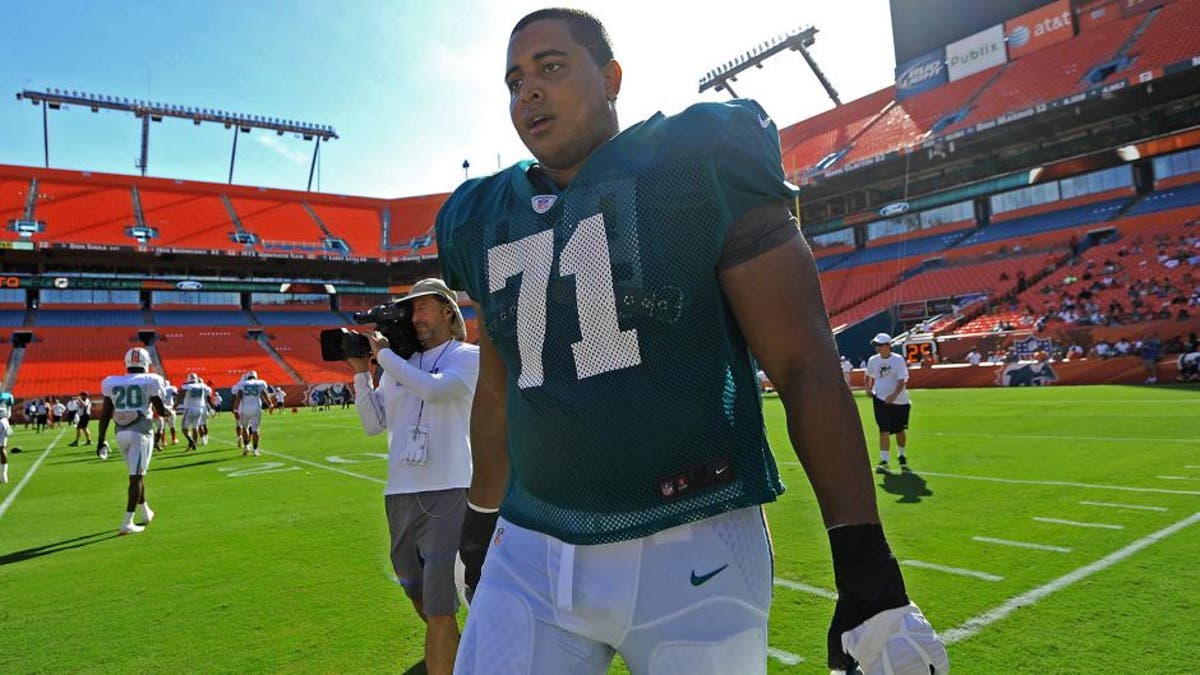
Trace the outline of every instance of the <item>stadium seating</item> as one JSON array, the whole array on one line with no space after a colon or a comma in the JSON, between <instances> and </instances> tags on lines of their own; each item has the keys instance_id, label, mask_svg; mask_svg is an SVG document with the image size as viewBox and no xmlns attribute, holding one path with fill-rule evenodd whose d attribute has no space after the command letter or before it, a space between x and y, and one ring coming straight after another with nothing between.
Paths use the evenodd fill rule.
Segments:
<instances>
[{"instance_id":1,"label":"stadium seating","mask_svg":"<svg viewBox=\"0 0 1200 675\"><path fill-rule=\"evenodd\" d=\"M448 198L449 194L436 194L389 201L390 219L389 244L393 251L402 255L437 256L436 240L432 236L437 213ZM430 238L428 244L423 241L426 236Z\"/></svg>"},{"instance_id":2,"label":"stadium seating","mask_svg":"<svg viewBox=\"0 0 1200 675\"><path fill-rule=\"evenodd\" d=\"M4 309L0 311L0 327L19 327L23 325L26 311L17 309Z\"/></svg>"},{"instance_id":3,"label":"stadium seating","mask_svg":"<svg viewBox=\"0 0 1200 675\"><path fill-rule=\"evenodd\" d=\"M299 203L292 201L253 199L238 197L230 197L230 201L245 230L256 235L261 246L265 249L271 248L322 251L325 235L318 225Z\"/></svg>"},{"instance_id":4,"label":"stadium seating","mask_svg":"<svg viewBox=\"0 0 1200 675\"><path fill-rule=\"evenodd\" d=\"M376 258L382 257L381 245L382 241L382 224L379 206L371 207L347 206L329 204L311 203L310 206L332 234L346 242L354 255Z\"/></svg>"},{"instance_id":5,"label":"stadium seating","mask_svg":"<svg viewBox=\"0 0 1200 675\"><path fill-rule=\"evenodd\" d=\"M44 308L35 313L35 325L50 327L81 327L104 326L117 327L121 326L136 327L143 324L143 315L139 310L123 309L112 309L99 311L93 310L71 310Z\"/></svg>"},{"instance_id":6,"label":"stadium seating","mask_svg":"<svg viewBox=\"0 0 1200 675\"><path fill-rule=\"evenodd\" d=\"M251 325L250 319L246 313L239 310L172 310L168 311L156 310L153 315L156 326L172 327L181 326L244 326Z\"/></svg>"},{"instance_id":7,"label":"stadium seating","mask_svg":"<svg viewBox=\"0 0 1200 675\"><path fill-rule=\"evenodd\" d=\"M273 347L302 377L309 384L344 382L352 380L352 374L346 365L341 363L328 363L321 360L319 334L323 327L273 326L267 330L267 335Z\"/></svg>"},{"instance_id":8,"label":"stadium seating","mask_svg":"<svg viewBox=\"0 0 1200 675\"><path fill-rule=\"evenodd\" d=\"M246 370L256 370L261 377L271 384L293 384L294 380L271 357L256 340L248 337L245 329L233 328L211 328L173 327L159 330L156 345L167 373L173 380L182 381L187 373L196 372L206 381L212 380L216 387L232 386Z\"/></svg>"},{"instance_id":9,"label":"stadium seating","mask_svg":"<svg viewBox=\"0 0 1200 675\"><path fill-rule=\"evenodd\" d=\"M82 339L79 329L55 327L48 328L38 327L34 329L34 340L25 349L25 355L19 370L13 393L18 398L76 393L82 389L98 394L103 377L125 371L122 359L126 350L142 344L138 341L136 328L91 327L87 329L86 339Z\"/></svg>"},{"instance_id":10,"label":"stadium seating","mask_svg":"<svg viewBox=\"0 0 1200 675\"><path fill-rule=\"evenodd\" d=\"M818 166L821 161L844 149L887 109L894 99L894 87L887 87L864 97L823 112L799 124L781 130L781 141L783 164L786 173L793 176Z\"/></svg>"},{"instance_id":11,"label":"stadium seating","mask_svg":"<svg viewBox=\"0 0 1200 675\"><path fill-rule=\"evenodd\" d=\"M126 232L128 228L137 224L134 212L132 193L129 187L114 187L104 184L50 180L41 180L38 184L38 193L34 204L33 219L45 223L45 232L36 236L37 240L49 240L58 243L78 243L135 246L138 242Z\"/></svg>"},{"instance_id":12,"label":"stadium seating","mask_svg":"<svg viewBox=\"0 0 1200 675\"><path fill-rule=\"evenodd\" d=\"M1158 191L1143 196L1127 211L1127 215L1137 215L1196 205L1200 204L1200 182Z\"/></svg>"},{"instance_id":13,"label":"stadium seating","mask_svg":"<svg viewBox=\"0 0 1200 675\"><path fill-rule=\"evenodd\" d=\"M839 265L838 269L865 265L887 261L899 261L907 258L926 255L943 250L958 243L970 230L966 229L952 232L904 239L875 247L870 246L849 256L843 263Z\"/></svg>"},{"instance_id":14,"label":"stadium seating","mask_svg":"<svg viewBox=\"0 0 1200 675\"><path fill-rule=\"evenodd\" d=\"M1089 223L1099 223L1112 218L1123 206L1129 202L1129 198L1120 198L1081 206L1051 213L1034 215L993 224L978 231L962 240L957 246L967 247L983 243L993 242L1077 226Z\"/></svg>"},{"instance_id":15,"label":"stadium seating","mask_svg":"<svg viewBox=\"0 0 1200 675\"><path fill-rule=\"evenodd\" d=\"M0 241L18 239L18 234L7 227L10 221L23 219L28 192L31 182L28 177L18 177L12 178L0 175Z\"/></svg>"},{"instance_id":16,"label":"stadium seating","mask_svg":"<svg viewBox=\"0 0 1200 675\"><path fill-rule=\"evenodd\" d=\"M256 310L255 314L262 326L315 326L328 327L345 325L343 318L329 311L294 311L280 310L260 311Z\"/></svg>"},{"instance_id":17,"label":"stadium seating","mask_svg":"<svg viewBox=\"0 0 1200 675\"><path fill-rule=\"evenodd\" d=\"M139 192L145 224L158 230L158 236L153 243L154 247L167 248L209 250L214 252L235 253L242 251L246 247L233 241L232 236L236 231L233 223L219 195L194 192L180 192L143 188Z\"/></svg>"},{"instance_id":18,"label":"stadium seating","mask_svg":"<svg viewBox=\"0 0 1200 675\"><path fill-rule=\"evenodd\" d=\"M1119 73L1119 77L1129 76L1132 82L1137 83L1145 72L1155 77L1162 77L1164 67L1180 61L1184 61L1200 55L1200 33L1196 30L1200 23L1200 0L1177 0L1158 10L1146 29L1131 48L1132 63L1128 69Z\"/></svg>"}]
</instances>

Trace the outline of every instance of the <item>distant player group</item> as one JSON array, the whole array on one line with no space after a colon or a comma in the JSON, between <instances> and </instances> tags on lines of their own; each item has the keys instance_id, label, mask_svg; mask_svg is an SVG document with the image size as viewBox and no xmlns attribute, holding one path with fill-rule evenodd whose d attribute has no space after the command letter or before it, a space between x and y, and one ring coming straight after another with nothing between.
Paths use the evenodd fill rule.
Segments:
<instances>
[{"instance_id":1,"label":"distant player group","mask_svg":"<svg viewBox=\"0 0 1200 675\"><path fill-rule=\"evenodd\" d=\"M110 449L106 439L110 424L116 425L116 439L129 470L129 479L125 517L118 531L122 535L142 532L155 516L145 500L145 477L154 451L164 449L169 431L171 445L178 444L176 425L176 403L182 415L182 432L189 452L209 442L209 417L217 414L221 401L219 395L194 372L188 375L183 386L178 389L160 375L153 373L149 352L142 348L132 348L124 355L125 373L106 377L102 383L103 402L99 420L97 456L107 460ZM271 409L270 386L250 370L232 387L234 416L236 420L237 444L243 455L259 455L259 429L264 405ZM133 522L140 511L142 523Z\"/></svg>"}]
</instances>

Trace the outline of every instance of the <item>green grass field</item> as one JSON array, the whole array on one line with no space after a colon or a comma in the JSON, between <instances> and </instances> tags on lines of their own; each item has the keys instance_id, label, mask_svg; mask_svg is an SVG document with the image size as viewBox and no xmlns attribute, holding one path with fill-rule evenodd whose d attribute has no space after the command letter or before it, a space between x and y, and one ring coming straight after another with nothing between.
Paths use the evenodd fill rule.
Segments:
<instances>
[{"instance_id":1,"label":"green grass field","mask_svg":"<svg viewBox=\"0 0 1200 675\"><path fill-rule=\"evenodd\" d=\"M67 448L74 431L53 430L41 435L19 429L10 442L24 451L11 457L10 483L0 489L0 673L127 672L408 672L420 659L423 630L389 571L382 494L384 440L364 438L352 410L265 416L262 458L243 458L233 446L232 419L228 413L214 420L212 444L186 456L178 445L154 457L146 490L158 518L141 536L116 537L124 507L125 466L118 456L101 463L88 448ZM875 477L888 536L905 572L910 594L949 641L954 673L1092 673L1195 672L1200 595L1200 389L1115 387L915 391L909 454L913 473ZM825 538L811 491L787 443L779 400L767 399L768 425L789 491L768 509L776 546L777 585L770 633L771 673L824 673L824 639L833 584ZM868 435L874 461L873 426Z\"/></svg>"}]
</instances>

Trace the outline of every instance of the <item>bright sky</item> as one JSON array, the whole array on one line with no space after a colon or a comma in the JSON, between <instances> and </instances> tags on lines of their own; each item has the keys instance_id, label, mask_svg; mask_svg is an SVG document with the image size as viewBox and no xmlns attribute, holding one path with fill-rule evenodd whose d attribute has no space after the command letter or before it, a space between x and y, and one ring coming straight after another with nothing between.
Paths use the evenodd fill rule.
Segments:
<instances>
[{"instance_id":1,"label":"bright sky","mask_svg":"<svg viewBox=\"0 0 1200 675\"><path fill-rule=\"evenodd\" d=\"M462 161L469 160L473 177L528 156L509 123L503 73L505 50L512 25L527 12L548 5L531 1L256 1L207 0L202 2L8 0L0 36L0 164L43 165L41 110L14 97L24 87L66 89L334 125L341 137L321 148L320 189L324 192L382 197L410 196L451 190L463 179ZM625 74L618 109L624 127L661 110L669 114L701 100L727 100L726 92L696 94L700 76L779 32L810 23L820 29L812 53L845 102L889 84L894 66L888 0L844 2L745 0L729 3L686 3L657 0L582 0L571 5L595 13L607 27ZM50 167L133 174L141 127L130 113L66 109L50 113ZM149 176L221 182L227 179L232 132L218 125L171 119L151 126ZM764 69L744 74L734 86L740 96L759 99L781 127L833 107L798 53L790 52L769 59ZM234 183L293 189L305 188L313 143L257 130L239 138Z\"/></svg>"}]
</instances>

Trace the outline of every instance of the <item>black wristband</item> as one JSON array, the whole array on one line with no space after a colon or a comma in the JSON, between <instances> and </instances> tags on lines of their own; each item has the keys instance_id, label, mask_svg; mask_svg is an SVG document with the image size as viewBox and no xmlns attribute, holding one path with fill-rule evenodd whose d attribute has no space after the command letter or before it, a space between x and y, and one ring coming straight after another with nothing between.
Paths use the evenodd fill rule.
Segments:
<instances>
[{"instance_id":1,"label":"black wristband","mask_svg":"<svg viewBox=\"0 0 1200 675\"><path fill-rule=\"evenodd\" d=\"M879 523L835 527L828 532L833 560L838 599L828 635L828 664L831 668L849 671L855 663L843 650L841 644L841 634L858 626L879 612L909 604L898 562L892 555Z\"/></svg>"},{"instance_id":2,"label":"black wristband","mask_svg":"<svg viewBox=\"0 0 1200 675\"><path fill-rule=\"evenodd\" d=\"M854 620L853 627L879 612L908 604L909 600L898 564L891 552L884 535L882 526L877 523L835 527L828 532L834 565L835 581L839 596L839 602L847 605L846 609L856 609L847 619Z\"/></svg>"}]
</instances>

